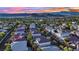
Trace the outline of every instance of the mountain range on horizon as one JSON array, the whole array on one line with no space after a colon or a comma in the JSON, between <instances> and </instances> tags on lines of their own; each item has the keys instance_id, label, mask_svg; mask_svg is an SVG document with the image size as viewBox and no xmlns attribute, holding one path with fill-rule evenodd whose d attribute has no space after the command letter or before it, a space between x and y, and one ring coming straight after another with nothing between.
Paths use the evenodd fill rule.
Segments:
<instances>
[{"instance_id":1,"label":"mountain range on horizon","mask_svg":"<svg viewBox=\"0 0 79 59\"><path fill-rule=\"evenodd\" d=\"M9 17L15 17L13 18L18 17L22 17L20 16L25 17L29 17L27 16L36 17L47 17L56 16L54 17L58 16L56 17L61 16L69 16L67 17L74 16L79 16L79 12L69 12L65 11L67 12L62 11L61 12L57 12L45 13L29 13L31 14L27 13L18 13L12 14L4 13L0 13L0 18Z\"/></svg>"},{"instance_id":2,"label":"mountain range on horizon","mask_svg":"<svg viewBox=\"0 0 79 59\"><path fill-rule=\"evenodd\" d=\"M62 11L69 12L79 12L79 7L0 7L0 13L6 13L10 14L23 13L45 13L58 12L64 12Z\"/></svg>"}]
</instances>

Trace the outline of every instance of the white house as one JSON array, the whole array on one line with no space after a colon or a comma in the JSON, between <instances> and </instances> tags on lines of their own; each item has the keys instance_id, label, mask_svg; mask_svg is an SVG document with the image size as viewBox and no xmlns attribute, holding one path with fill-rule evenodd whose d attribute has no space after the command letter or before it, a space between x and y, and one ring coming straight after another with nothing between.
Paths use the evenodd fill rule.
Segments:
<instances>
[{"instance_id":1,"label":"white house","mask_svg":"<svg viewBox=\"0 0 79 59\"><path fill-rule=\"evenodd\" d=\"M74 29L78 29L78 26L76 22L72 22L72 28Z\"/></svg>"},{"instance_id":2,"label":"white house","mask_svg":"<svg viewBox=\"0 0 79 59\"><path fill-rule=\"evenodd\" d=\"M47 25L45 29L49 32L53 31L52 30L52 27L48 26Z\"/></svg>"},{"instance_id":3,"label":"white house","mask_svg":"<svg viewBox=\"0 0 79 59\"><path fill-rule=\"evenodd\" d=\"M30 28L36 28L36 27L35 23L31 23L33 24L30 24Z\"/></svg>"}]
</instances>

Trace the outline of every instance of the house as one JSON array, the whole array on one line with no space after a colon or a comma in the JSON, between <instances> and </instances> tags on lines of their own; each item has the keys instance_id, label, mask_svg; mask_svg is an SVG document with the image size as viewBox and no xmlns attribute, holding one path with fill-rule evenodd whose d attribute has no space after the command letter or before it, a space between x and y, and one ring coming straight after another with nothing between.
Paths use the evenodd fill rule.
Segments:
<instances>
[{"instance_id":1,"label":"house","mask_svg":"<svg viewBox=\"0 0 79 59\"><path fill-rule=\"evenodd\" d=\"M0 28L4 27L2 26L4 25L0 25Z\"/></svg>"},{"instance_id":2,"label":"house","mask_svg":"<svg viewBox=\"0 0 79 59\"><path fill-rule=\"evenodd\" d=\"M61 26L61 27L63 30L67 27L66 23L63 23Z\"/></svg>"},{"instance_id":3,"label":"house","mask_svg":"<svg viewBox=\"0 0 79 59\"><path fill-rule=\"evenodd\" d=\"M35 36L41 36L41 33L40 33L36 31L32 32L32 34L33 38Z\"/></svg>"},{"instance_id":4,"label":"house","mask_svg":"<svg viewBox=\"0 0 79 59\"><path fill-rule=\"evenodd\" d=\"M15 33L13 34L15 35L20 34L21 35L25 35L25 29L16 29Z\"/></svg>"},{"instance_id":5,"label":"house","mask_svg":"<svg viewBox=\"0 0 79 59\"><path fill-rule=\"evenodd\" d=\"M53 31L52 30L52 27L48 26L47 25L45 29L49 32Z\"/></svg>"},{"instance_id":6,"label":"house","mask_svg":"<svg viewBox=\"0 0 79 59\"><path fill-rule=\"evenodd\" d=\"M32 38L36 41L34 42L37 43L40 47L45 45L49 45L50 43L50 42L47 38L43 36L39 36L39 37Z\"/></svg>"},{"instance_id":7,"label":"house","mask_svg":"<svg viewBox=\"0 0 79 59\"><path fill-rule=\"evenodd\" d=\"M25 31L25 29L16 29L16 31Z\"/></svg>"},{"instance_id":8,"label":"house","mask_svg":"<svg viewBox=\"0 0 79 59\"><path fill-rule=\"evenodd\" d=\"M79 41L76 45L77 49L76 47L75 51L79 51Z\"/></svg>"},{"instance_id":9,"label":"house","mask_svg":"<svg viewBox=\"0 0 79 59\"><path fill-rule=\"evenodd\" d=\"M6 30L10 28L8 26L4 26L3 29L7 29Z\"/></svg>"},{"instance_id":10,"label":"house","mask_svg":"<svg viewBox=\"0 0 79 59\"><path fill-rule=\"evenodd\" d=\"M54 45L48 45L50 46L41 47L42 50L45 51L61 51L60 48Z\"/></svg>"},{"instance_id":11,"label":"house","mask_svg":"<svg viewBox=\"0 0 79 59\"><path fill-rule=\"evenodd\" d=\"M28 49L27 45L27 41L25 39L25 34L24 30L25 32L25 27L21 25L19 25L14 34L13 41L11 44L11 49L14 51L27 51Z\"/></svg>"},{"instance_id":12,"label":"house","mask_svg":"<svg viewBox=\"0 0 79 59\"><path fill-rule=\"evenodd\" d=\"M14 35L13 41L24 41L25 39L24 35L16 34L18 35Z\"/></svg>"},{"instance_id":13,"label":"house","mask_svg":"<svg viewBox=\"0 0 79 59\"><path fill-rule=\"evenodd\" d=\"M64 37L62 35L62 31L61 31L57 29L52 29L51 33L57 36L60 40L64 40Z\"/></svg>"},{"instance_id":14,"label":"house","mask_svg":"<svg viewBox=\"0 0 79 59\"><path fill-rule=\"evenodd\" d=\"M11 47L12 51L27 51L28 49L27 45L27 41L16 41L11 43Z\"/></svg>"},{"instance_id":15,"label":"house","mask_svg":"<svg viewBox=\"0 0 79 59\"><path fill-rule=\"evenodd\" d=\"M8 26L8 23L6 23L2 26Z\"/></svg>"},{"instance_id":16,"label":"house","mask_svg":"<svg viewBox=\"0 0 79 59\"><path fill-rule=\"evenodd\" d=\"M64 37L59 33L55 33L55 34L59 39L60 40L64 40Z\"/></svg>"},{"instance_id":17,"label":"house","mask_svg":"<svg viewBox=\"0 0 79 59\"><path fill-rule=\"evenodd\" d=\"M36 28L36 24L35 23L31 23L33 24L30 24L30 28Z\"/></svg>"},{"instance_id":18,"label":"house","mask_svg":"<svg viewBox=\"0 0 79 59\"><path fill-rule=\"evenodd\" d=\"M14 24L10 23L9 22L8 26L14 26Z\"/></svg>"},{"instance_id":19,"label":"house","mask_svg":"<svg viewBox=\"0 0 79 59\"><path fill-rule=\"evenodd\" d=\"M0 32L6 32L8 31L4 29L0 29Z\"/></svg>"},{"instance_id":20,"label":"house","mask_svg":"<svg viewBox=\"0 0 79 59\"><path fill-rule=\"evenodd\" d=\"M37 31L37 28L31 28L30 31L31 32Z\"/></svg>"},{"instance_id":21,"label":"house","mask_svg":"<svg viewBox=\"0 0 79 59\"><path fill-rule=\"evenodd\" d=\"M72 27L70 28L74 29L78 29L78 26L76 22L72 22Z\"/></svg>"},{"instance_id":22,"label":"house","mask_svg":"<svg viewBox=\"0 0 79 59\"><path fill-rule=\"evenodd\" d=\"M20 34L20 35L24 35L26 33L23 31L17 31L13 34L15 35Z\"/></svg>"},{"instance_id":23,"label":"house","mask_svg":"<svg viewBox=\"0 0 79 59\"><path fill-rule=\"evenodd\" d=\"M52 29L52 32L51 33L55 35L60 39L63 40L70 35L70 31L64 31L57 29Z\"/></svg>"},{"instance_id":24,"label":"house","mask_svg":"<svg viewBox=\"0 0 79 59\"><path fill-rule=\"evenodd\" d=\"M18 27L17 30L20 29L25 29L25 27Z\"/></svg>"},{"instance_id":25,"label":"house","mask_svg":"<svg viewBox=\"0 0 79 59\"><path fill-rule=\"evenodd\" d=\"M79 37L75 34L70 34L69 38L70 42L71 42L75 44L79 42Z\"/></svg>"},{"instance_id":26,"label":"house","mask_svg":"<svg viewBox=\"0 0 79 59\"><path fill-rule=\"evenodd\" d=\"M61 35L63 37L68 37L70 35L70 31L64 31L66 32L62 32Z\"/></svg>"},{"instance_id":27,"label":"house","mask_svg":"<svg viewBox=\"0 0 79 59\"><path fill-rule=\"evenodd\" d=\"M78 30L77 29L75 33L79 38L79 29Z\"/></svg>"},{"instance_id":28,"label":"house","mask_svg":"<svg viewBox=\"0 0 79 59\"><path fill-rule=\"evenodd\" d=\"M60 48L56 46L51 45L50 41L43 36L39 36L41 37L36 37L32 38L37 41L34 42L37 43L38 46L44 51L60 51Z\"/></svg>"},{"instance_id":29,"label":"house","mask_svg":"<svg viewBox=\"0 0 79 59\"><path fill-rule=\"evenodd\" d=\"M72 46L76 47L75 51L79 51L79 36L78 32L74 32L76 31L72 32L71 32L68 39L69 39L69 40L71 44L71 46Z\"/></svg>"}]
</instances>

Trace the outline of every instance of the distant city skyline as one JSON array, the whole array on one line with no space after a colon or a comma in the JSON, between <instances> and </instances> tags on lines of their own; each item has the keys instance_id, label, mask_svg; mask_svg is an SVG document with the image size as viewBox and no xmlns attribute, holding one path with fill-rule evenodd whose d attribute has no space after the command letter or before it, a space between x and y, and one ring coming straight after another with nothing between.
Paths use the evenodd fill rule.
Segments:
<instances>
[{"instance_id":1,"label":"distant city skyline","mask_svg":"<svg viewBox=\"0 0 79 59\"><path fill-rule=\"evenodd\" d=\"M79 7L0 7L0 13L42 13L51 12L55 12L66 11L79 12Z\"/></svg>"}]
</instances>

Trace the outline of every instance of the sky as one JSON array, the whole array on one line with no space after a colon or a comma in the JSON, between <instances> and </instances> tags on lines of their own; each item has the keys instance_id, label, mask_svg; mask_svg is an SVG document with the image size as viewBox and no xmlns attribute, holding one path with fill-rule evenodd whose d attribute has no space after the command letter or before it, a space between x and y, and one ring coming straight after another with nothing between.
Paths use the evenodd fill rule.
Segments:
<instances>
[{"instance_id":1,"label":"sky","mask_svg":"<svg viewBox=\"0 0 79 59\"><path fill-rule=\"evenodd\" d=\"M0 13L30 13L39 12L39 10L44 10L52 8L50 7L0 7Z\"/></svg>"},{"instance_id":2,"label":"sky","mask_svg":"<svg viewBox=\"0 0 79 59\"><path fill-rule=\"evenodd\" d=\"M79 7L0 7L0 13L43 13L50 12L54 12L67 11L78 11L79 13Z\"/></svg>"}]
</instances>

